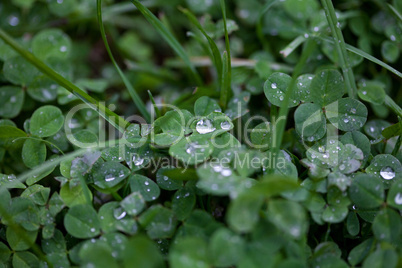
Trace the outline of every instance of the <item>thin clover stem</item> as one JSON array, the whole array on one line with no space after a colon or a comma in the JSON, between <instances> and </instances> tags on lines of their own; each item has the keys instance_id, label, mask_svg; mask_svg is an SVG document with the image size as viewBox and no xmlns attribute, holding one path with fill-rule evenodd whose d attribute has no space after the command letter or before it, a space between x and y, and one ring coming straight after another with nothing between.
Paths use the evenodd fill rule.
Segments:
<instances>
[{"instance_id":1,"label":"thin clover stem","mask_svg":"<svg viewBox=\"0 0 402 268\"><path fill-rule=\"evenodd\" d=\"M316 45L315 41L311 39L308 39L303 49L302 54L296 66L292 76L292 79L286 92L281 106L279 110L278 118L273 123L273 131L275 134L272 140L273 156L277 157L278 152L282 142L286 124L288 112L289 110L288 105L291 97L294 93L296 81L297 78L301 73L306 63L308 58L313 51ZM268 172L272 173L275 167L271 166Z\"/></svg>"},{"instance_id":2,"label":"thin clover stem","mask_svg":"<svg viewBox=\"0 0 402 268\"><path fill-rule=\"evenodd\" d=\"M71 82L56 72L39 59L16 42L16 41L0 28L0 38L24 58L31 63L44 74L76 96L105 118L106 122L107 121L121 132L123 133L125 129L130 123L124 119L113 112L94 98L79 88Z\"/></svg>"},{"instance_id":3,"label":"thin clover stem","mask_svg":"<svg viewBox=\"0 0 402 268\"><path fill-rule=\"evenodd\" d=\"M334 42L338 55L340 63L344 76L348 92L349 97L356 98L357 90L355 82L354 74L349 62L347 54L346 47L342 32L340 28L340 25L337 19L335 11L331 0L321 0L322 4L323 4L327 19L329 25L335 42Z\"/></svg>"},{"instance_id":4,"label":"thin clover stem","mask_svg":"<svg viewBox=\"0 0 402 268\"><path fill-rule=\"evenodd\" d=\"M103 22L102 17L102 0L97 0L97 13L98 23L100 28L101 36L108 54L114 66L126 87L134 103L147 122L150 122L151 118L150 114L148 112L144 103L141 99L136 91L130 82L124 74L119 66L116 61L110 49L110 47L107 40Z\"/></svg>"}]
</instances>

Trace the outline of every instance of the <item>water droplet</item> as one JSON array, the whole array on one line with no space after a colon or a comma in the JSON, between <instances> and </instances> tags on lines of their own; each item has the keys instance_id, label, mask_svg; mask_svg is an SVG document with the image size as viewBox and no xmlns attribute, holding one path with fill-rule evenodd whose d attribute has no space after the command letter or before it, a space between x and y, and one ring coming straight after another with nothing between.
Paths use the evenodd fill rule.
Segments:
<instances>
[{"instance_id":1,"label":"water droplet","mask_svg":"<svg viewBox=\"0 0 402 268\"><path fill-rule=\"evenodd\" d=\"M144 160L144 158L141 158L137 156L139 155L134 155L133 158L133 162L135 166L139 166L143 164Z\"/></svg>"},{"instance_id":2,"label":"water droplet","mask_svg":"<svg viewBox=\"0 0 402 268\"><path fill-rule=\"evenodd\" d=\"M115 180L115 179L114 175L110 174L107 174L105 177L105 181L107 182L111 182L111 181Z\"/></svg>"},{"instance_id":3,"label":"water droplet","mask_svg":"<svg viewBox=\"0 0 402 268\"><path fill-rule=\"evenodd\" d=\"M9 24L12 26L16 26L18 25L20 21L18 17L11 15L8 19Z\"/></svg>"},{"instance_id":4,"label":"water droplet","mask_svg":"<svg viewBox=\"0 0 402 268\"><path fill-rule=\"evenodd\" d=\"M95 228L91 228L90 230L91 232L95 232Z\"/></svg>"},{"instance_id":5,"label":"water droplet","mask_svg":"<svg viewBox=\"0 0 402 268\"><path fill-rule=\"evenodd\" d=\"M213 127L211 120L207 119L201 119L201 120L197 122L196 127L197 132L201 134L205 134L208 133L213 132L216 128Z\"/></svg>"},{"instance_id":6,"label":"water droplet","mask_svg":"<svg viewBox=\"0 0 402 268\"><path fill-rule=\"evenodd\" d=\"M396 41L396 37L393 35L390 36L391 41Z\"/></svg>"},{"instance_id":7,"label":"water droplet","mask_svg":"<svg viewBox=\"0 0 402 268\"><path fill-rule=\"evenodd\" d=\"M125 212L122 208L118 208L114 210L114 218L118 220L122 219L127 215L126 210Z\"/></svg>"},{"instance_id":8,"label":"water droplet","mask_svg":"<svg viewBox=\"0 0 402 268\"><path fill-rule=\"evenodd\" d=\"M365 95L368 93L365 91L363 91L362 94Z\"/></svg>"},{"instance_id":9,"label":"water droplet","mask_svg":"<svg viewBox=\"0 0 402 268\"><path fill-rule=\"evenodd\" d=\"M227 130L230 129L230 122L226 121L225 121L220 124L222 125L220 125L223 130Z\"/></svg>"},{"instance_id":10,"label":"water droplet","mask_svg":"<svg viewBox=\"0 0 402 268\"><path fill-rule=\"evenodd\" d=\"M341 171L345 170L345 165L343 164L342 163L339 167L339 168Z\"/></svg>"},{"instance_id":11,"label":"water droplet","mask_svg":"<svg viewBox=\"0 0 402 268\"><path fill-rule=\"evenodd\" d=\"M394 178L395 177L395 173L393 169L391 167L387 166L388 167L383 167L380 172L381 177L386 180L390 180Z\"/></svg>"},{"instance_id":12,"label":"water droplet","mask_svg":"<svg viewBox=\"0 0 402 268\"><path fill-rule=\"evenodd\" d=\"M323 158L328 159L329 157L329 153L327 152L323 154Z\"/></svg>"},{"instance_id":13,"label":"water droplet","mask_svg":"<svg viewBox=\"0 0 402 268\"><path fill-rule=\"evenodd\" d=\"M320 31L319 30L319 27L314 27L313 31L314 30L316 32Z\"/></svg>"},{"instance_id":14,"label":"water droplet","mask_svg":"<svg viewBox=\"0 0 402 268\"><path fill-rule=\"evenodd\" d=\"M226 177L231 175L232 173L233 172L229 169L224 169L221 171L221 175Z\"/></svg>"},{"instance_id":15,"label":"water droplet","mask_svg":"<svg viewBox=\"0 0 402 268\"><path fill-rule=\"evenodd\" d=\"M62 4L64 0L57 0L58 5L59 4Z\"/></svg>"},{"instance_id":16,"label":"water droplet","mask_svg":"<svg viewBox=\"0 0 402 268\"><path fill-rule=\"evenodd\" d=\"M279 98L280 101L283 101L284 97L282 94Z\"/></svg>"},{"instance_id":17,"label":"water droplet","mask_svg":"<svg viewBox=\"0 0 402 268\"><path fill-rule=\"evenodd\" d=\"M11 104L12 103L15 103L16 101L16 97L14 96L13 95L10 99Z\"/></svg>"},{"instance_id":18,"label":"water droplet","mask_svg":"<svg viewBox=\"0 0 402 268\"><path fill-rule=\"evenodd\" d=\"M271 86L272 89L276 89L277 88L277 84L276 83L272 83Z\"/></svg>"},{"instance_id":19,"label":"water droplet","mask_svg":"<svg viewBox=\"0 0 402 268\"><path fill-rule=\"evenodd\" d=\"M375 130L375 128L374 127L370 127L369 131L370 129L370 132L374 132Z\"/></svg>"},{"instance_id":20,"label":"water droplet","mask_svg":"<svg viewBox=\"0 0 402 268\"><path fill-rule=\"evenodd\" d=\"M61 46L60 49L61 52L66 52L67 51L67 47L65 46Z\"/></svg>"},{"instance_id":21,"label":"water droplet","mask_svg":"<svg viewBox=\"0 0 402 268\"><path fill-rule=\"evenodd\" d=\"M319 152L322 152L320 153L325 152L325 147L323 146L319 146L318 148Z\"/></svg>"},{"instance_id":22,"label":"water droplet","mask_svg":"<svg viewBox=\"0 0 402 268\"><path fill-rule=\"evenodd\" d=\"M349 119L348 118L344 118L343 122L344 120L344 123L348 123L349 121Z\"/></svg>"},{"instance_id":23,"label":"water droplet","mask_svg":"<svg viewBox=\"0 0 402 268\"><path fill-rule=\"evenodd\" d=\"M144 182L145 185L149 185L149 182L147 181Z\"/></svg>"},{"instance_id":24,"label":"water droplet","mask_svg":"<svg viewBox=\"0 0 402 268\"><path fill-rule=\"evenodd\" d=\"M396 204L401 205L402 205L402 194L401 193L397 193L397 195L396 195L394 200Z\"/></svg>"},{"instance_id":25,"label":"water droplet","mask_svg":"<svg viewBox=\"0 0 402 268\"><path fill-rule=\"evenodd\" d=\"M350 111L352 114L356 114L356 109L355 108L351 108Z\"/></svg>"},{"instance_id":26,"label":"water droplet","mask_svg":"<svg viewBox=\"0 0 402 268\"><path fill-rule=\"evenodd\" d=\"M309 38L309 36L307 33L305 34L304 35L305 38Z\"/></svg>"}]
</instances>

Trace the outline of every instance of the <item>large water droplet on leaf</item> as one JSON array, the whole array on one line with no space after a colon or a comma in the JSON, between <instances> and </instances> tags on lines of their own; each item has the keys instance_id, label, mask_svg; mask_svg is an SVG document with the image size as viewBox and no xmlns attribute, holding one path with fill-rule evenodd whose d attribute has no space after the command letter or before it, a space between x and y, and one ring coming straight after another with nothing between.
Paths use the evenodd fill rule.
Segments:
<instances>
[{"instance_id":1,"label":"large water droplet on leaf","mask_svg":"<svg viewBox=\"0 0 402 268\"><path fill-rule=\"evenodd\" d=\"M386 180L390 180L394 178L395 177L395 173L393 169L391 167L387 166L388 167L383 167L380 172L381 177Z\"/></svg>"},{"instance_id":2,"label":"large water droplet on leaf","mask_svg":"<svg viewBox=\"0 0 402 268\"><path fill-rule=\"evenodd\" d=\"M227 130L230 129L230 122L226 121L225 121L221 123L221 127L223 130Z\"/></svg>"},{"instance_id":3,"label":"large water droplet on leaf","mask_svg":"<svg viewBox=\"0 0 402 268\"><path fill-rule=\"evenodd\" d=\"M213 127L211 120L207 119L201 119L201 120L197 122L196 127L197 132L201 134L206 134L214 131L216 128Z\"/></svg>"},{"instance_id":4,"label":"large water droplet on leaf","mask_svg":"<svg viewBox=\"0 0 402 268\"><path fill-rule=\"evenodd\" d=\"M396 204L401 205L402 205L402 194L400 193L398 193L395 197L394 201L395 201Z\"/></svg>"},{"instance_id":5,"label":"large water droplet on leaf","mask_svg":"<svg viewBox=\"0 0 402 268\"><path fill-rule=\"evenodd\" d=\"M115 180L115 179L114 175L110 174L107 174L105 177L105 181L107 182L111 182L111 181Z\"/></svg>"}]
</instances>

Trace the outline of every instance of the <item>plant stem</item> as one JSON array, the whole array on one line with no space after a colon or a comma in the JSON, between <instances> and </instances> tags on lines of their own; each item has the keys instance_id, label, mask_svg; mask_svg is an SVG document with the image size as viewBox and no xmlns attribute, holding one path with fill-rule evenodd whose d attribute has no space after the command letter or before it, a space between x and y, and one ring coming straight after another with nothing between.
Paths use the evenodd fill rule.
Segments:
<instances>
[{"instance_id":1,"label":"plant stem","mask_svg":"<svg viewBox=\"0 0 402 268\"><path fill-rule=\"evenodd\" d=\"M271 146L273 155L275 158L278 154L279 149L281 145L286 124L288 111L289 110L288 106L291 95L292 96L295 89L295 85L297 77L301 74L303 68L306 63L308 58L314 49L316 45L315 41L311 39L307 39L307 41L304 46L302 54L297 64L293 73L292 78L279 111L279 114L275 122L273 120L273 126L275 135L272 140L272 144ZM269 170L269 172L273 172L274 167L272 166Z\"/></svg>"},{"instance_id":2,"label":"plant stem","mask_svg":"<svg viewBox=\"0 0 402 268\"><path fill-rule=\"evenodd\" d=\"M339 59L344 76L348 92L349 97L356 98L357 89L356 86L353 71L350 65L347 54L345 42L341 31L339 22L338 22L334 8L331 0L321 0L322 4L323 4L327 19L329 25L335 42L335 46L338 54Z\"/></svg>"},{"instance_id":3,"label":"plant stem","mask_svg":"<svg viewBox=\"0 0 402 268\"><path fill-rule=\"evenodd\" d=\"M114 66L125 85L128 90L130 95L136 106L147 122L150 122L151 118L150 114L147 110L145 105L132 85L120 68L115 60L113 55L111 51L107 40L103 22L102 17L102 0L97 0L97 16L102 38L106 49L109 56Z\"/></svg>"},{"instance_id":4,"label":"plant stem","mask_svg":"<svg viewBox=\"0 0 402 268\"><path fill-rule=\"evenodd\" d=\"M0 28L0 38L23 57L37 68L43 73L63 87L79 98L102 116L111 124L119 130L119 131L124 132L125 129L130 123L124 119L113 112L94 98L85 92L56 72L35 56L31 53L18 44L16 41Z\"/></svg>"}]
</instances>

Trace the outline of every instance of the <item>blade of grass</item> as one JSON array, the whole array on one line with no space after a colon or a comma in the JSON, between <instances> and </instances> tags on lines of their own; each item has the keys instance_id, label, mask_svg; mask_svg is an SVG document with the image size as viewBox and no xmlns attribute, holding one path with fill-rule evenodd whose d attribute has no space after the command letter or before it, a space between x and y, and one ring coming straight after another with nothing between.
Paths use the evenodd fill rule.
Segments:
<instances>
[{"instance_id":1,"label":"blade of grass","mask_svg":"<svg viewBox=\"0 0 402 268\"><path fill-rule=\"evenodd\" d=\"M346 49L351 52L355 54L359 55L381 66L400 77L401 79L402 77L402 73L397 70L389 65L376 58L365 52L359 49L348 44L346 44ZM335 43L334 41L328 38L319 36L315 36L319 39L324 41L329 42L333 44Z\"/></svg>"},{"instance_id":2,"label":"blade of grass","mask_svg":"<svg viewBox=\"0 0 402 268\"><path fill-rule=\"evenodd\" d=\"M387 95L385 97L385 105L393 111L397 116L402 117L402 109L392 98Z\"/></svg>"},{"instance_id":3,"label":"blade of grass","mask_svg":"<svg viewBox=\"0 0 402 268\"><path fill-rule=\"evenodd\" d=\"M150 122L150 115L146 108L145 104L144 103L141 99L136 91L130 82L124 74L120 68L115 60L113 55L111 51L107 40L103 22L102 17L102 0L97 0L97 16L101 34L105 47L110 58L114 66L121 78L123 82L128 90L131 97L134 102L134 103L147 122Z\"/></svg>"},{"instance_id":4,"label":"blade of grass","mask_svg":"<svg viewBox=\"0 0 402 268\"><path fill-rule=\"evenodd\" d=\"M220 101L222 109L225 110L226 108L229 96L230 84L230 76L229 71L231 67L230 68L230 63L229 56L227 52L228 51L224 51L223 56L223 64L222 73L221 84L220 89L221 87L220 96Z\"/></svg>"},{"instance_id":5,"label":"blade of grass","mask_svg":"<svg viewBox=\"0 0 402 268\"><path fill-rule=\"evenodd\" d=\"M124 132L125 129L130 123L125 120L121 117L116 114L109 109L98 101L56 72L35 56L31 53L19 45L16 41L0 28L0 38L23 57L37 68L43 73L76 96L89 106L100 114L107 121L121 132Z\"/></svg>"},{"instance_id":6,"label":"blade of grass","mask_svg":"<svg viewBox=\"0 0 402 268\"><path fill-rule=\"evenodd\" d=\"M220 99L221 105L224 111L226 109L228 98L229 100L229 95L231 92L231 58L230 45L227 27L226 8L225 4L225 0L220 0L220 3L222 11L223 22L225 35L225 40L226 52L227 54L225 59L225 52L223 55L222 81L222 86L226 87L225 88L221 87L221 95Z\"/></svg>"},{"instance_id":7,"label":"blade of grass","mask_svg":"<svg viewBox=\"0 0 402 268\"><path fill-rule=\"evenodd\" d=\"M143 15L154 27L171 47L176 53L185 63L190 70L192 77L197 85L202 85L202 81L197 71L194 66L191 62L184 49L178 41L174 37L165 26L149 9L144 6L137 0L131 0L131 1Z\"/></svg>"},{"instance_id":8,"label":"blade of grass","mask_svg":"<svg viewBox=\"0 0 402 268\"><path fill-rule=\"evenodd\" d=\"M389 9L391 10L397 19L401 22L402 22L402 16L398 11L398 10L394 8L391 4L388 4Z\"/></svg>"},{"instance_id":9,"label":"blade of grass","mask_svg":"<svg viewBox=\"0 0 402 268\"><path fill-rule=\"evenodd\" d=\"M271 52L271 50L270 46L266 40L265 41L264 36L262 30L262 19L265 13L275 4L279 2L279 0L271 0L271 1L265 4L259 13L256 26L256 30L258 38L263 46L264 50L270 52Z\"/></svg>"},{"instance_id":10,"label":"blade of grass","mask_svg":"<svg viewBox=\"0 0 402 268\"><path fill-rule=\"evenodd\" d=\"M279 52L284 56L282 57L286 57L288 56L298 47L307 39L303 36L299 36L296 38L282 50Z\"/></svg>"},{"instance_id":11,"label":"blade of grass","mask_svg":"<svg viewBox=\"0 0 402 268\"><path fill-rule=\"evenodd\" d=\"M222 61L220 53L218 48L216 44L212 38L208 35L193 13L187 9L179 6L179 10L187 16L189 20L193 23L193 25L197 27L207 40L209 44L213 56L211 59L213 62L217 72L218 76L218 81L221 81L222 73Z\"/></svg>"},{"instance_id":12,"label":"blade of grass","mask_svg":"<svg viewBox=\"0 0 402 268\"><path fill-rule=\"evenodd\" d=\"M321 0L322 4L324 8L329 26L330 26L331 32L335 41L335 45L339 58L344 77L348 92L349 97L356 98L357 90L354 76L353 71L350 65L347 54L346 47L342 32L340 28L340 25L337 19L335 11L331 0Z\"/></svg>"}]
</instances>

